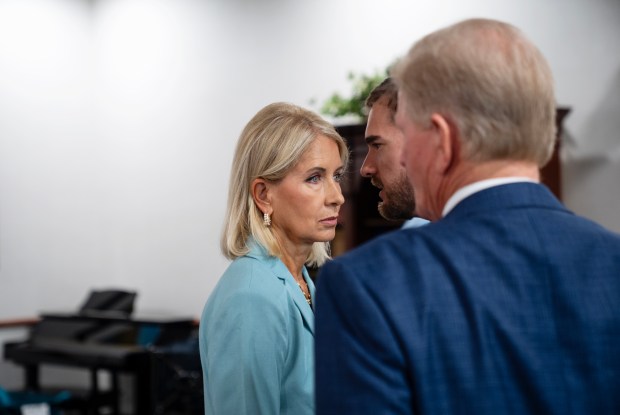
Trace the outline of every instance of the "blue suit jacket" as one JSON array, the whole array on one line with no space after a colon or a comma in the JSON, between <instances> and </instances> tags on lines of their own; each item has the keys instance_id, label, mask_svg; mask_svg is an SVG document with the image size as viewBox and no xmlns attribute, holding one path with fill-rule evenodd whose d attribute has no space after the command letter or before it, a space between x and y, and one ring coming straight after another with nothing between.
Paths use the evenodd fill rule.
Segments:
<instances>
[{"instance_id":1,"label":"blue suit jacket","mask_svg":"<svg viewBox=\"0 0 620 415\"><path fill-rule=\"evenodd\" d=\"M205 399L205 413L210 415L275 414L314 414L314 315L295 280L286 267L278 258L268 256L265 250L253 242L249 254L233 261L223 275L206 303L202 316L199 331L200 352L203 372ZM303 273L311 293L314 298L314 285L304 268Z\"/></svg>"},{"instance_id":2,"label":"blue suit jacket","mask_svg":"<svg viewBox=\"0 0 620 415\"><path fill-rule=\"evenodd\" d=\"M543 186L531 183L501 185L475 194L462 201L444 219L420 228L393 232L325 265L318 275L316 308L317 414L559 414L620 414L620 236L566 210Z\"/></svg>"}]
</instances>

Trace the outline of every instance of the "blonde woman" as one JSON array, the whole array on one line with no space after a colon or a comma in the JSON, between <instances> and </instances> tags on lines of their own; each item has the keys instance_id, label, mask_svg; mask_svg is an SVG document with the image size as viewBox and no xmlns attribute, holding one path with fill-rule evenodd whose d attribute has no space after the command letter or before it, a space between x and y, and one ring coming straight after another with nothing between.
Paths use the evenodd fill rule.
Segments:
<instances>
[{"instance_id":1,"label":"blonde woman","mask_svg":"<svg viewBox=\"0 0 620 415\"><path fill-rule=\"evenodd\" d=\"M314 286L305 268L306 264L321 266L329 256L329 243L334 237L340 206L345 202L339 184L348 160L348 151L345 143L331 125L314 113L288 103L274 103L260 110L248 123L240 136L232 165L227 214L221 245L224 255L233 261L223 275L205 305L200 326L200 349L204 380L205 412L212 415L240 414L314 414L314 317L313 312Z\"/></svg>"}]
</instances>

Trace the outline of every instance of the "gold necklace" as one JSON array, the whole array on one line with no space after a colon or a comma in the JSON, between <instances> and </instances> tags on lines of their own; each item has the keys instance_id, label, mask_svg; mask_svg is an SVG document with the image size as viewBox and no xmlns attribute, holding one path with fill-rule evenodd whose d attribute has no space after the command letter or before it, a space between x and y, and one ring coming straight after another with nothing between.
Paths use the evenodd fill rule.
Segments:
<instances>
[{"instance_id":1,"label":"gold necklace","mask_svg":"<svg viewBox=\"0 0 620 415\"><path fill-rule=\"evenodd\" d=\"M306 285L306 289L305 291L303 287L297 280L296 282L297 284L301 290L308 304L308 305L312 306L312 301L308 286Z\"/></svg>"}]
</instances>

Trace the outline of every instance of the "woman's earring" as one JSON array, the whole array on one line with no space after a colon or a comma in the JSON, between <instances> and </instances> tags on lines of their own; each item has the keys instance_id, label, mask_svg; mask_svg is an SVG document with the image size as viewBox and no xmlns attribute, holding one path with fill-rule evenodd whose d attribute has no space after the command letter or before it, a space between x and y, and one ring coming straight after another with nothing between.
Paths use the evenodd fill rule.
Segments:
<instances>
[{"instance_id":1,"label":"woman's earring","mask_svg":"<svg viewBox=\"0 0 620 415\"><path fill-rule=\"evenodd\" d=\"M271 219L269 214L268 213L264 213L263 218L263 222L266 227L272 226L271 225Z\"/></svg>"}]
</instances>

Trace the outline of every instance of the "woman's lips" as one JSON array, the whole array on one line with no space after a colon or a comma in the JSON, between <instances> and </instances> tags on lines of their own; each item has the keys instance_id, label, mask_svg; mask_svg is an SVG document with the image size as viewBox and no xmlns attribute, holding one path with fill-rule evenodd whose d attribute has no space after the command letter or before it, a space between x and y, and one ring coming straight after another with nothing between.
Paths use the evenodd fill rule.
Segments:
<instances>
[{"instance_id":1,"label":"woman's lips","mask_svg":"<svg viewBox=\"0 0 620 415\"><path fill-rule=\"evenodd\" d=\"M330 217L320 220L321 223L328 226L333 226L335 227L337 225L338 217L336 216L332 217Z\"/></svg>"}]
</instances>

